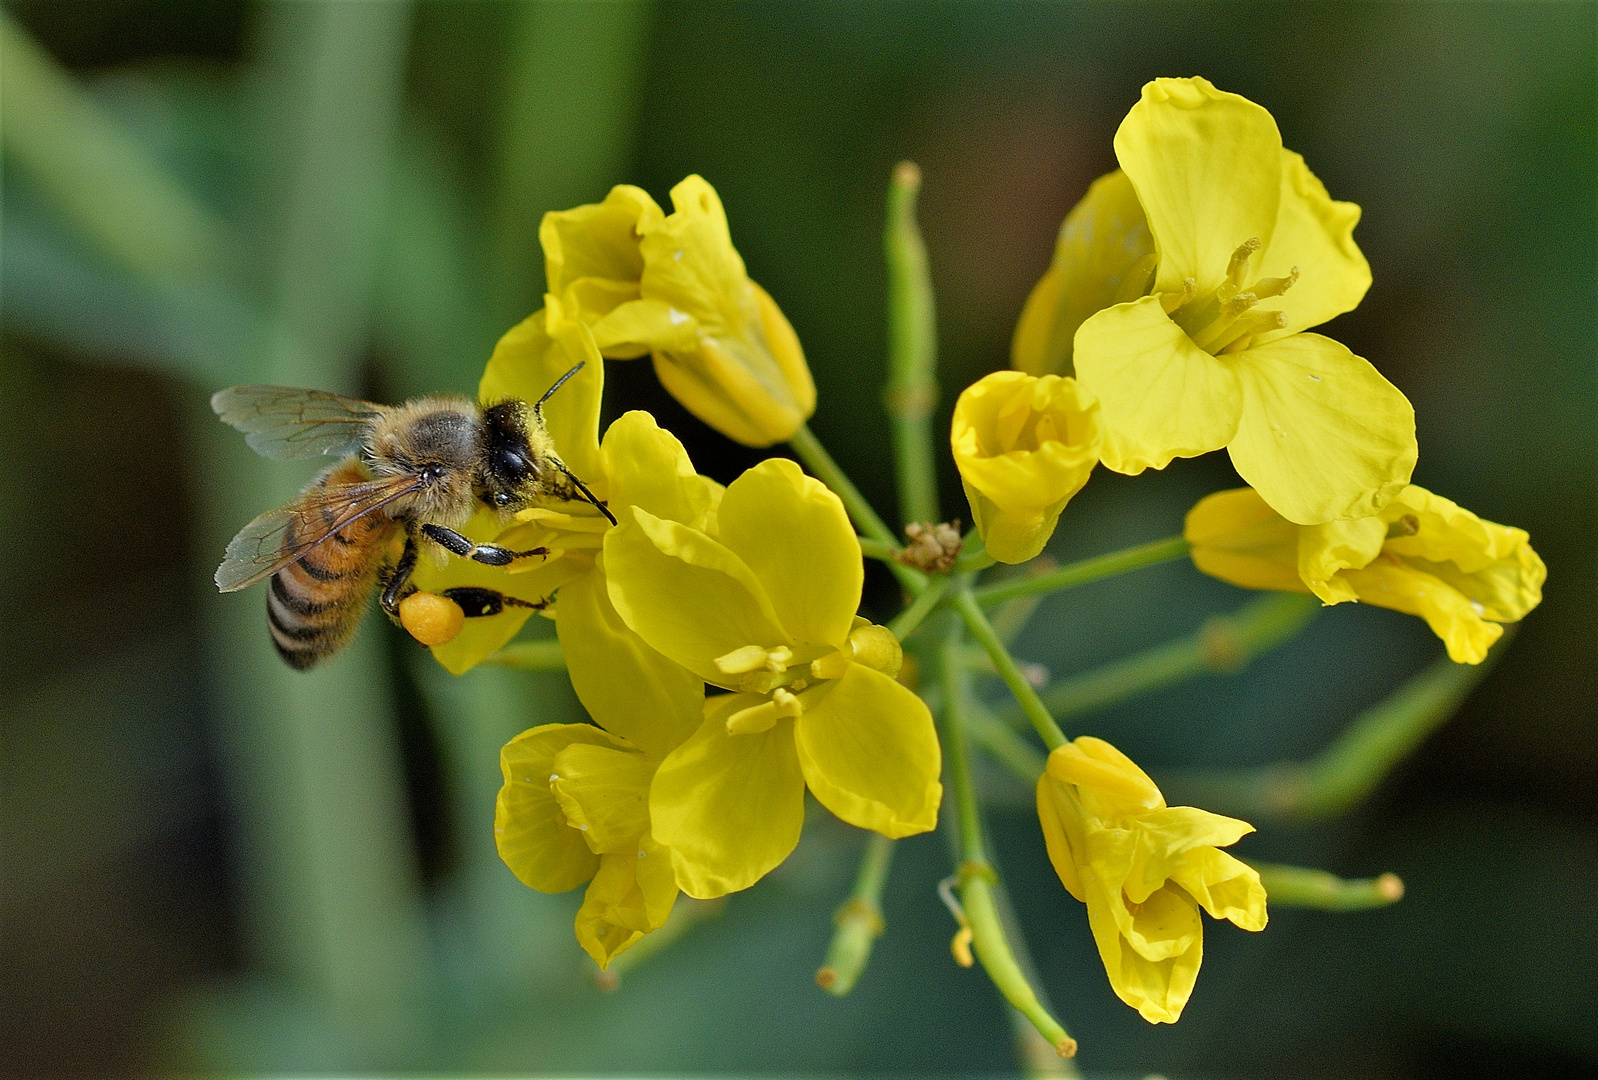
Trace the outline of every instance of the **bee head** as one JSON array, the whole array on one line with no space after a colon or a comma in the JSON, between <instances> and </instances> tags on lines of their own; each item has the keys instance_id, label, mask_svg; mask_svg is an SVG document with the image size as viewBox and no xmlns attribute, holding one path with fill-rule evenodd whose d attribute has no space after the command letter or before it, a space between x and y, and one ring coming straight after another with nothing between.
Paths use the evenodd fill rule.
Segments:
<instances>
[{"instance_id":1,"label":"bee head","mask_svg":"<svg viewBox=\"0 0 1598 1080\"><path fill-rule=\"evenodd\" d=\"M531 446L528 433L527 405L519 401L508 401L486 408L483 413L484 433L484 450L479 480L483 502L497 509L515 509L524 503L542 473L541 461Z\"/></svg>"}]
</instances>

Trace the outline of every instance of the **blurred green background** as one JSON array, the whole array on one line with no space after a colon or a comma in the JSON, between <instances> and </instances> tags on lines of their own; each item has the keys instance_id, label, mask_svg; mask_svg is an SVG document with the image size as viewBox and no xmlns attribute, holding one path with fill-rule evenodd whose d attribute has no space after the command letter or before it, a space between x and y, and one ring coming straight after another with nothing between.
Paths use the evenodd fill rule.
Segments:
<instances>
[{"instance_id":1,"label":"blurred green background","mask_svg":"<svg viewBox=\"0 0 1598 1080\"><path fill-rule=\"evenodd\" d=\"M0 1069L12 1076L201 1072L1002 1073L1017 1068L1008 1019L980 971L954 967L934 883L949 871L940 836L903 842L885 898L889 930L854 995L834 1000L813 983L862 838L820 813L786 866L602 993L570 935L577 897L531 894L496 861L490 831L499 744L528 725L581 715L562 676L483 669L453 681L378 618L344 656L304 677L272 656L257 595L217 596L209 578L228 535L306 480L310 468L260 462L206 408L215 388L261 380L397 399L431 389L471 390L497 335L540 304L539 216L636 182L658 197L691 171L718 186L751 274L779 300L805 343L822 401L813 427L879 507L894 505L884 415L883 188L895 160L915 159L926 175L921 211L938 292L945 421L956 390L1006 361L1010 330L1066 210L1113 161L1110 136L1147 78L1195 73L1264 104L1336 198L1358 201L1375 288L1328 331L1377 364L1416 404L1422 453L1415 480L1489 518L1527 528L1550 570L1547 599L1467 705L1354 814L1330 825L1266 828L1239 851L1360 876L1395 870L1410 890L1396 908L1351 916L1280 910L1258 936L1211 924L1197 996L1177 1027L1149 1027L1110 994L1080 907L1051 875L1026 790L989 769L990 827L1043 980L1091 1075L1573 1077L1598 1072L1598 474L1598 196L1598 7L1590 3L1311 4L240 2L236 0L4 0L0 541ZM1071 722L1070 732L1107 736L1152 770L1299 760L1443 651L1417 619L1344 605L1239 674L1214 674ZM1178 562L1047 601L1016 648L1059 677L1193 630L1249 598ZM1100 473L1065 514L1051 552L1065 560L1171 534L1197 496L1236 482L1220 455L1132 479ZM651 408L723 482L762 455L728 444L661 395L646 364L610 364L608 411ZM890 583L873 579L867 604L891 611ZM944 460L945 512L966 513Z\"/></svg>"}]
</instances>

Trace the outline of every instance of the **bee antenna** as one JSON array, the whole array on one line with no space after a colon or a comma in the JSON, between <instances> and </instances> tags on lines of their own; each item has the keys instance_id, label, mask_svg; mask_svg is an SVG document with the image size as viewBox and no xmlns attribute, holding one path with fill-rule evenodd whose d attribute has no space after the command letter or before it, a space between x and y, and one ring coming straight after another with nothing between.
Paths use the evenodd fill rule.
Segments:
<instances>
[{"instance_id":1,"label":"bee antenna","mask_svg":"<svg viewBox=\"0 0 1598 1080\"><path fill-rule=\"evenodd\" d=\"M586 361L580 361L560 377L538 400L533 406L534 412L540 412L543 404L566 382L585 366Z\"/></svg>"},{"instance_id":2,"label":"bee antenna","mask_svg":"<svg viewBox=\"0 0 1598 1080\"><path fill-rule=\"evenodd\" d=\"M598 509L609 521L613 525L618 525L617 520L607 506L597 499L584 483L563 464L557 463L559 468L575 486L584 498Z\"/></svg>"}]
</instances>

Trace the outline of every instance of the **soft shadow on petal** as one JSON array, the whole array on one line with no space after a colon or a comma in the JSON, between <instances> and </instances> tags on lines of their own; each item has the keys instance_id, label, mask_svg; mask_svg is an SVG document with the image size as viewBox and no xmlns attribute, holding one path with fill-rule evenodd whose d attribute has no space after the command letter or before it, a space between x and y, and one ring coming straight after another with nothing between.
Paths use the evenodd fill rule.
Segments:
<instances>
[{"instance_id":1,"label":"soft shadow on petal","mask_svg":"<svg viewBox=\"0 0 1598 1080\"><path fill-rule=\"evenodd\" d=\"M1103 429L1102 463L1116 472L1135 475L1148 468L1163 468L1174 458L1195 456L1225 447L1235 434L1244 399L1232 359L1218 359L1198 348L1165 313L1158 297L1149 297L1100 312L1086 321L1077 333L1075 361L1080 384L1099 399Z\"/></svg>"},{"instance_id":2,"label":"soft shadow on petal","mask_svg":"<svg viewBox=\"0 0 1598 1080\"><path fill-rule=\"evenodd\" d=\"M792 724L786 721L758 734L728 735L725 724L728 714L763 700L755 695L727 695L725 699L714 700L700 729L662 763L651 789L650 807L653 838L670 847L679 886L691 896L706 899L747 888L781 863L798 843L804 816L804 780L795 748Z\"/></svg>"},{"instance_id":3,"label":"soft shadow on petal","mask_svg":"<svg viewBox=\"0 0 1598 1080\"><path fill-rule=\"evenodd\" d=\"M1162 79L1144 85L1141 98L1121 124L1114 141L1117 158L1133 184L1153 234L1160 258L1155 287L1156 292L1181 292L1184 277L1195 277L1199 295L1212 291L1223 281L1232 252L1252 237L1269 246L1277 219L1281 188L1281 136L1269 111L1245 98L1218 90L1204 78Z\"/></svg>"},{"instance_id":4,"label":"soft shadow on petal","mask_svg":"<svg viewBox=\"0 0 1598 1080\"><path fill-rule=\"evenodd\" d=\"M804 474L795 462L774 457L746 471L727 488L717 513L718 540L745 561L760 581L786 632L797 641L843 647L859 605L863 581L863 563L858 539L839 498L819 481Z\"/></svg>"},{"instance_id":5,"label":"soft shadow on petal","mask_svg":"<svg viewBox=\"0 0 1598 1080\"><path fill-rule=\"evenodd\" d=\"M1286 294L1266 306L1281 309L1287 318L1286 328L1262 335L1261 342L1283 337L1308 329L1357 307L1372 283L1369 265L1351 236L1361 214L1359 205L1332 200L1320 180L1311 173L1300 154L1282 150L1282 198L1276 228L1269 246L1258 255L1253 279L1287 277L1297 266L1300 278Z\"/></svg>"},{"instance_id":6,"label":"soft shadow on petal","mask_svg":"<svg viewBox=\"0 0 1598 1080\"><path fill-rule=\"evenodd\" d=\"M1228 452L1237 471L1275 510L1290 521L1307 525L1375 514L1407 485L1417 457L1413 408L1405 396L1366 361L1333 340L1314 334L1300 334L1239 353L1236 369L1243 388L1242 414Z\"/></svg>"},{"instance_id":7,"label":"soft shadow on petal","mask_svg":"<svg viewBox=\"0 0 1598 1080\"><path fill-rule=\"evenodd\" d=\"M919 697L884 674L855 664L815 707L809 709L794 723L799 760L811 790L822 804L848 823L896 838L932 830L936 825L942 790L940 785L941 751L929 711Z\"/></svg>"},{"instance_id":8,"label":"soft shadow on petal","mask_svg":"<svg viewBox=\"0 0 1598 1080\"><path fill-rule=\"evenodd\" d=\"M619 749L627 745L589 724L544 725L522 733L501 750L503 785L496 801L495 836L499 855L522 882L542 892L564 892L592 878L600 862L584 841L581 832L567 825L549 785L555 756L561 751L577 743Z\"/></svg>"}]
</instances>

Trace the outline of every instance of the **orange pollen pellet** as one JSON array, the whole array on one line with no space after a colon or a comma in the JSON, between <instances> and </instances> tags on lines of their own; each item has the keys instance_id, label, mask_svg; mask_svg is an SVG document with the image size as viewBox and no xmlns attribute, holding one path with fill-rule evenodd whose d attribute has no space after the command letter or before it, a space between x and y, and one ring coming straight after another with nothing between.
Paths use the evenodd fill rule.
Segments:
<instances>
[{"instance_id":1,"label":"orange pollen pellet","mask_svg":"<svg viewBox=\"0 0 1598 1080\"><path fill-rule=\"evenodd\" d=\"M439 646L449 643L460 633L464 623L464 613L459 605L447 597L425 592L415 592L399 603L400 620L404 628L417 640L426 646Z\"/></svg>"}]
</instances>

